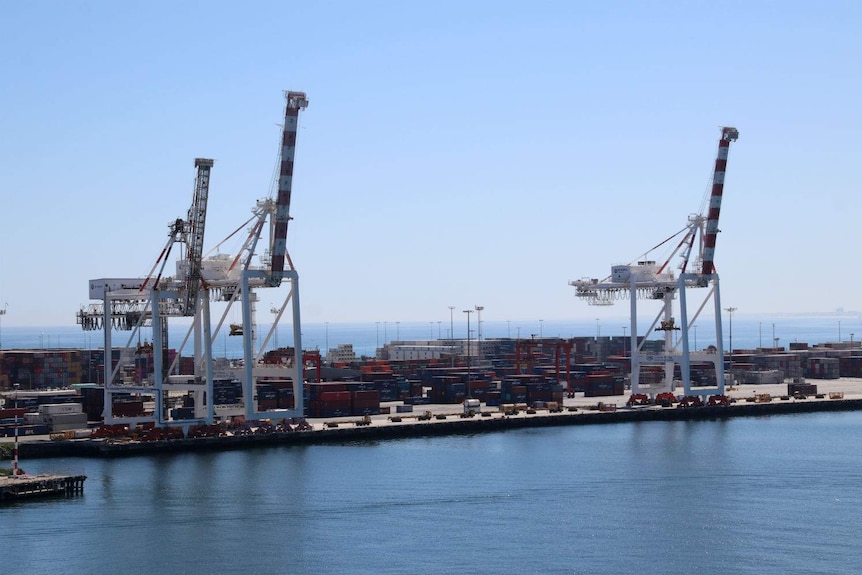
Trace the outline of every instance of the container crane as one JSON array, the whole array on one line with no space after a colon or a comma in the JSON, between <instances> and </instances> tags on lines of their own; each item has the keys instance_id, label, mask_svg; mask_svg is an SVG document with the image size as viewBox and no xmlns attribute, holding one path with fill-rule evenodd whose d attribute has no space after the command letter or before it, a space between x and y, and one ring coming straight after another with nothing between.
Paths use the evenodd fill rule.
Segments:
<instances>
[{"instance_id":1,"label":"container crane","mask_svg":"<svg viewBox=\"0 0 862 575\"><path fill-rule=\"evenodd\" d=\"M714 263L716 239L730 143L738 140L738 129L731 127L722 127L712 179L712 186L707 214L690 215L686 227L651 249L633 263L613 266L609 277L603 279L587 278L568 282L576 289L576 296L585 300L591 305L612 305L616 300L630 299L630 334L632 394L647 393L653 396L674 390L674 367L679 364L686 395L724 394L724 376L719 279ZM713 302L717 353L696 350L693 354L689 347L689 327L694 323L711 298ZM637 300L661 301L661 309L638 344ZM690 371L692 360L713 363L716 385L692 389ZM686 289L707 287L711 288L690 320L688 316ZM656 365L664 367L663 382L640 382L640 365ZM664 349L662 353L648 353L643 350L648 335L654 331L663 333ZM647 256L651 252L670 243L679 238L669 258L659 264ZM680 325L674 320L673 302L678 292L679 296ZM681 258L678 276L671 269L671 260L676 257ZM678 342L673 341L675 332L681 333Z\"/></svg>"},{"instance_id":2,"label":"container crane","mask_svg":"<svg viewBox=\"0 0 862 575\"><path fill-rule=\"evenodd\" d=\"M195 159L197 171L193 201L186 220L178 219L169 225L169 239L147 277L90 280L90 299L100 301L78 311L78 323L86 330L105 329L105 350L111 350L111 329L131 330L131 334L122 351L127 352L135 335L141 327L154 326L152 347L158 349L167 348L167 317L194 316L194 320L179 349L180 353L194 331L195 376L170 376L175 365L163 370L168 356L154 353L153 381L127 382L117 376L122 360L112 369L110 360L105 362L105 423L166 423L165 397L168 391L194 392L195 419L181 422L183 426L201 422L212 423L216 416L244 415L249 419L302 416L304 412L302 382L303 361L295 361L289 366L262 366L260 359L287 306L292 301L294 345L300 358L301 338L297 273L287 252L286 241L299 110L307 109L308 99L303 92L286 92L285 120L281 140L278 196L257 201L251 217L221 243L247 228L247 236L237 255L218 254L205 258L202 251L212 159ZM239 377L243 386L243 407L239 410L215 410L213 381L215 377L212 344L225 322L232 304L240 302L242 309L243 362L241 367L220 369L218 377ZM290 282L290 289L264 342L255 350L255 289L280 286L285 279ZM287 376L293 381L295 409L262 412L257 409L256 378ZM130 393L153 394L159 407L153 415L142 417L114 417L111 411L112 393ZM186 243L186 256L178 261L176 277L162 277L173 243ZM268 221L269 241L260 267L251 264ZM210 300L227 302L227 308L213 330Z\"/></svg>"}]
</instances>

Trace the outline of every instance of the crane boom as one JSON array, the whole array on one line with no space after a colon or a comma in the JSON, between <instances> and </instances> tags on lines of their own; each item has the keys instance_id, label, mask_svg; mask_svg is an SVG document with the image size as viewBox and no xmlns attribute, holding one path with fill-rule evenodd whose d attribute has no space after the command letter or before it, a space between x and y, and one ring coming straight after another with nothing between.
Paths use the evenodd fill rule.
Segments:
<instances>
[{"instance_id":1,"label":"crane boom","mask_svg":"<svg viewBox=\"0 0 862 575\"><path fill-rule=\"evenodd\" d=\"M187 316L195 315L201 279L202 256L210 176L210 172L214 163L213 159L195 158L195 165L197 172L193 201L188 213L188 239L187 256L189 267L186 279L185 300L183 307L183 313Z\"/></svg>"},{"instance_id":2,"label":"crane boom","mask_svg":"<svg viewBox=\"0 0 862 575\"><path fill-rule=\"evenodd\" d=\"M715 164L712 189L704 236L704 242L701 275L706 276L714 273L714 254L718 231L718 224L722 198L725 174L730 142L737 140L739 134L737 128L723 126Z\"/></svg>"},{"instance_id":3,"label":"crane boom","mask_svg":"<svg viewBox=\"0 0 862 575\"><path fill-rule=\"evenodd\" d=\"M273 287L279 286L284 276L284 270L286 251L287 228L290 217L289 213L291 196L293 170L299 111L308 108L308 98L304 92L288 91L285 94L286 104L280 158L280 166L277 197L275 209L274 224L274 232L271 239L270 249L271 257L271 268L266 281L267 285Z\"/></svg>"}]
</instances>

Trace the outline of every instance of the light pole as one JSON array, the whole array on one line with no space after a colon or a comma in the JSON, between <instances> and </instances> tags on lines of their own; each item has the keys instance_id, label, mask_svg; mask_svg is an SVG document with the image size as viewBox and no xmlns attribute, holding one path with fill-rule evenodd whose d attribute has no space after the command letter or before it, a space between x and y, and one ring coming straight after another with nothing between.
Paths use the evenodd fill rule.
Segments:
<instances>
[{"instance_id":1,"label":"light pole","mask_svg":"<svg viewBox=\"0 0 862 575\"><path fill-rule=\"evenodd\" d=\"M839 343L842 341L841 332L841 320L838 320L838 341Z\"/></svg>"},{"instance_id":2,"label":"light pole","mask_svg":"<svg viewBox=\"0 0 862 575\"><path fill-rule=\"evenodd\" d=\"M433 321L429 322L430 326L430 339L433 340Z\"/></svg>"},{"instance_id":3,"label":"light pole","mask_svg":"<svg viewBox=\"0 0 862 575\"><path fill-rule=\"evenodd\" d=\"M694 330L694 348L696 352L699 349L697 345L697 325L695 325L693 326Z\"/></svg>"},{"instance_id":4,"label":"light pole","mask_svg":"<svg viewBox=\"0 0 862 575\"><path fill-rule=\"evenodd\" d=\"M467 377L465 397L469 399L470 395L471 364L470 327L470 316L474 310L468 309L462 312L467 314Z\"/></svg>"},{"instance_id":5,"label":"light pole","mask_svg":"<svg viewBox=\"0 0 862 575\"><path fill-rule=\"evenodd\" d=\"M507 320L507 339L511 339L511 335L510 320Z\"/></svg>"},{"instance_id":6,"label":"light pole","mask_svg":"<svg viewBox=\"0 0 862 575\"><path fill-rule=\"evenodd\" d=\"M543 320L541 319L539 320L540 326L540 335L539 333L540 339L543 339Z\"/></svg>"},{"instance_id":7,"label":"light pole","mask_svg":"<svg viewBox=\"0 0 862 575\"><path fill-rule=\"evenodd\" d=\"M453 312L456 306L448 306L450 310L450 333L449 331L450 338L449 345L450 349L451 361L451 366L454 367L455 365L455 355L453 347L454 335L454 329Z\"/></svg>"},{"instance_id":8,"label":"light pole","mask_svg":"<svg viewBox=\"0 0 862 575\"><path fill-rule=\"evenodd\" d=\"M329 351L328 336L328 322L325 322L325 340L326 354L327 356Z\"/></svg>"},{"instance_id":9,"label":"light pole","mask_svg":"<svg viewBox=\"0 0 862 575\"><path fill-rule=\"evenodd\" d=\"M0 309L0 350L2 350L2 318L6 313L8 305L9 304L4 304L4 305L3 309Z\"/></svg>"},{"instance_id":10,"label":"light pole","mask_svg":"<svg viewBox=\"0 0 862 575\"><path fill-rule=\"evenodd\" d=\"M731 378L731 386L733 382L733 357L732 334L732 323L733 313L738 309L735 307L729 307L724 309L729 313L729 370Z\"/></svg>"},{"instance_id":11,"label":"light pole","mask_svg":"<svg viewBox=\"0 0 862 575\"><path fill-rule=\"evenodd\" d=\"M481 342L482 336L482 326L481 313L485 308L482 306L476 305L474 308L477 313L477 340Z\"/></svg>"},{"instance_id":12,"label":"light pole","mask_svg":"<svg viewBox=\"0 0 862 575\"><path fill-rule=\"evenodd\" d=\"M626 336L627 326L622 326L623 333L624 353L624 358L627 354L627 341Z\"/></svg>"},{"instance_id":13,"label":"light pole","mask_svg":"<svg viewBox=\"0 0 862 575\"><path fill-rule=\"evenodd\" d=\"M388 321L384 321L384 345L388 344Z\"/></svg>"},{"instance_id":14,"label":"light pole","mask_svg":"<svg viewBox=\"0 0 862 575\"><path fill-rule=\"evenodd\" d=\"M374 323L376 323L376 348L379 348L379 328L380 322L378 321Z\"/></svg>"},{"instance_id":15,"label":"light pole","mask_svg":"<svg viewBox=\"0 0 862 575\"><path fill-rule=\"evenodd\" d=\"M15 392L15 431L14 436L13 459L12 477L16 479L19 474L18 463L18 441L19 425L18 412L17 410L19 406L18 399L18 391L20 384L15 382L13 385Z\"/></svg>"},{"instance_id":16,"label":"light pole","mask_svg":"<svg viewBox=\"0 0 862 575\"><path fill-rule=\"evenodd\" d=\"M454 329L453 312L455 308L455 306L448 306L450 310L450 329L449 336L450 334L450 339L454 339Z\"/></svg>"},{"instance_id":17,"label":"light pole","mask_svg":"<svg viewBox=\"0 0 862 575\"><path fill-rule=\"evenodd\" d=\"M850 334L850 342L851 348L853 343L854 334L852 331Z\"/></svg>"},{"instance_id":18,"label":"light pole","mask_svg":"<svg viewBox=\"0 0 862 575\"><path fill-rule=\"evenodd\" d=\"M441 327L442 321L437 321L438 325L438 339L442 339L441 336Z\"/></svg>"},{"instance_id":19,"label":"light pole","mask_svg":"<svg viewBox=\"0 0 862 575\"><path fill-rule=\"evenodd\" d=\"M274 345L275 349L278 349L278 335L277 324L274 327ZM277 316L279 313L279 309L273 306L272 306L270 311L274 316L274 325L277 321Z\"/></svg>"},{"instance_id":20,"label":"light pole","mask_svg":"<svg viewBox=\"0 0 862 575\"><path fill-rule=\"evenodd\" d=\"M396 341L400 341L400 321L396 321Z\"/></svg>"},{"instance_id":21,"label":"light pole","mask_svg":"<svg viewBox=\"0 0 862 575\"><path fill-rule=\"evenodd\" d=\"M759 348L762 348L762 322L759 322Z\"/></svg>"},{"instance_id":22,"label":"light pole","mask_svg":"<svg viewBox=\"0 0 862 575\"><path fill-rule=\"evenodd\" d=\"M600 319L598 318L596 318L596 337L597 343L600 336Z\"/></svg>"},{"instance_id":23,"label":"light pole","mask_svg":"<svg viewBox=\"0 0 862 575\"><path fill-rule=\"evenodd\" d=\"M773 343L777 342L777 338L775 336L775 325L773 322L772 327L772 337ZM777 347L777 344L774 346Z\"/></svg>"}]
</instances>

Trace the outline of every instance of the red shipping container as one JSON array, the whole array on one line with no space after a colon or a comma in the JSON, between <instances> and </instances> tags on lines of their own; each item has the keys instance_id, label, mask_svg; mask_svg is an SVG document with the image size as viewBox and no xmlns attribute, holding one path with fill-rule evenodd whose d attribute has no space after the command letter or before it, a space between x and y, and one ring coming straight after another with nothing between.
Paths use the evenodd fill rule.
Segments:
<instances>
[{"instance_id":1,"label":"red shipping container","mask_svg":"<svg viewBox=\"0 0 862 575\"><path fill-rule=\"evenodd\" d=\"M327 403L334 402L346 402L349 404L351 400L351 392L347 391L327 391L325 392L321 392L317 397L319 401Z\"/></svg>"}]
</instances>

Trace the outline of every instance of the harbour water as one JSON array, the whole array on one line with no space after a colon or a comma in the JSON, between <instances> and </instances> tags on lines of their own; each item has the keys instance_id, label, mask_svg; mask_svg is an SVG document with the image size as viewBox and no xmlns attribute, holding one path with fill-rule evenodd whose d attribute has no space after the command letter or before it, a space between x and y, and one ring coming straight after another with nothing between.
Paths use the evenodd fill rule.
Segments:
<instances>
[{"instance_id":1,"label":"harbour water","mask_svg":"<svg viewBox=\"0 0 862 575\"><path fill-rule=\"evenodd\" d=\"M166 572L413 573L750 573L760 575L862 572L858 541L862 526L862 412L805 414L695 422L652 422L515 430L488 434L310 446L282 446L221 453L190 453L117 459L22 460L21 465L28 473L58 472L88 475L83 496L66 499L48 499L0 507L0 541L4 542L3 573L161 573ZM775 319L782 341L845 341L862 333L858 318L845 316L839 329L837 317ZM86 347L85 333L68 328L3 328L3 348ZM336 324L304 326L304 341L353 342L359 352L377 346L377 324ZM520 331L553 336L615 335L607 324L546 321ZM772 340L772 320L734 319L734 348L757 347L760 338ZM400 323L395 334L390 321L384 341L428 337L437 325ZM515 325L484 323L483 337L504 337ZM699 346L710 344L701 331Z\"/></svg>"},{"instance_id":2,"label":"harbour water","mask_svg":"<svg viewBox=\"0 0 862 575\"><path fill-rule=\"evenodd\" d=\"M862 573L858 542L862 519L862 412L793 415L696 422L657 422L517 430L488 434L295 447L274 447L223 453L189 453L121 459L24 460L21 466L31 473L61 470L88 475L83 497L29 502L0 508L0 541L4 541L4 573L316 573L525 573L610 574L635 572L652 574L747 573L761 575Z\"/></svg>"}]
</instances>

